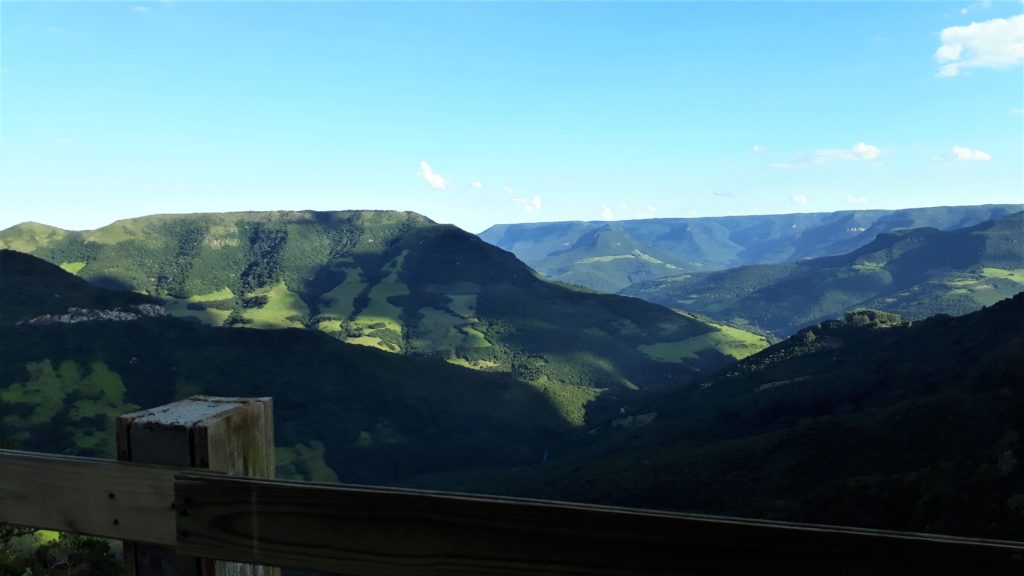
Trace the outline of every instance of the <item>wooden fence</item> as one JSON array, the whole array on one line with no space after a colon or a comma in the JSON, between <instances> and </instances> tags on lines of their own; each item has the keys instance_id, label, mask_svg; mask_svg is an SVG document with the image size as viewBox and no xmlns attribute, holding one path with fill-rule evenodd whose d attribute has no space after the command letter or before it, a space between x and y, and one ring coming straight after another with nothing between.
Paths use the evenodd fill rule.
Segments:
<instances>
[{"instance_id":1,"label":"wooden fence","mask_svg":"<svg viewBox=\"0 0 1024 576\"><path fill-rule=\"evenodd\" d=\"M474 495L347 485L276 481L192 468L0 450L0 522L112 538L165 551L173 559L137 556L128 561L130 574L210 574L273 573L269 566L361 576L508 575L757 574L1024 574L1024 543L797 524ZM269 403L230 399L220 413L197 411L194 423L139 413L124 419L154 434L169 421L193 447L211 442L249 452L248 458L235 458L235 464L267 459L250 445L234 445L231 436L269 439L266 429L245 428L269 423ZM130 449L132 426L122 426L119 447ZM222 399L200 398L192 401L212 404ZM174 412L193 406L177 403ZM250 417L236 418L240 409Z\"/></svg>"}]
</instances>

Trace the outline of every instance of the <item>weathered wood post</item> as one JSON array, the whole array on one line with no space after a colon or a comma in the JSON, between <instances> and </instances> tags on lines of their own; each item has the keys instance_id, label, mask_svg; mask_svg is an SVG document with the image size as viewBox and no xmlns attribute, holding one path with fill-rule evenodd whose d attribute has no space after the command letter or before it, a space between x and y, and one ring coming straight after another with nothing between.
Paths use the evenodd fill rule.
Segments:
<instances>
[{"instance_id":1,"label":"weathered wood post","mask_svg":"<svg viewBox=\"0 0 1024 576\"><path fill-rule=\"evenodd\" d=\"M275 465L271 398L231 398L194 396L185 400L147 410L121 415L117 421L118 459L140 463L206 469L231 475L261 478L274 478ZM149 545L125 542L124 551L127 576L276 576L280 571L275 568L224 562L177 555L171 550Z\"/></svg>"}]
</instances>

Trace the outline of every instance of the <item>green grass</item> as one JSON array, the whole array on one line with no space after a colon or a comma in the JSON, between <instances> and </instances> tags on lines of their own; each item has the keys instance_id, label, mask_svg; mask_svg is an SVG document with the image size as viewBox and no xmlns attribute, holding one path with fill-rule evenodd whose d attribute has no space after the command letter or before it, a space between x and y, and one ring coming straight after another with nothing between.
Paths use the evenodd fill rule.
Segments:
<instances>
[{"instance_id":1,"label":"green grass","mask_svg":"<svg viewBox=\"0 0 1024 576\"><path fill-rule=\"evenodd\" d=\"M263 307L256 309L250 309L243 311L242 316L247 319L252 320L252 324L245 324L246 327L259 328L302 328L304 323L287 319L295 315L308 317L310 311L298 294L290 291L283 281L267 289L263 289L253 292L251 296L267 296L268 300Z\"/></svg>"},{"instance_id":2,"label":"green grass","mask_svg":"<svg viewBox=\"0 0 1024 576\"><path fill-rule=\"evenodd\" d=\"M371 347L386 351L392 351L392 348L387 345L381 338L373 336L363 336L346 337L344 341L345 343Z\"/></svg>"},{"instance_id":3,"label":"green grass","mask_svg":"<svg viewBox=\"0 0 1024 576\"><path fill-rule=\"evenodd\" d=\"M859 272L876 272L882 270L884 270L884 266L880 263L871 262L865 261L858 261L852 265L853 269Z\"/></svg>"},{"instance_id":4,"label":"green grass","mask_svg":"<svg viewBox=\"0 0 1024 576\"><path fill-rule=\"evenodd\" d=\"M354 311L354 300L366 288L366 283L362 277L361 270L357 267L342 267L346 274L344 281L329 291L320 296L322 304L320 310L320 314L332 316L336 319L341 320L349 319Z\"/></svg>"},{"instance_id":5,"label":"green grass","mask_svg":"<svg viewBox=\"0 0 1024 576\"><path fill-rule=\"evenodd\" d=\"M196 303L209 302L232 299L235 298L235 294L228 287L224 287L223 289L210 293L198 295L194 295L188 298L187 297L187 302L192 302Z\"/></svg>"},{"instance_id":6,"label":"green grass","mask_svg":"<svg viewBox=\"0 0 1024 576\"><path fill-rule=\"evenodd\" d=\"M114 421L119 415L137 410L137 405L125 402L126 387L120 375L112 371L102 362L92 362L87 370L73 360L66 360L54 367L50 358L26 364L29 380L13 383L0 391L0 403L11 405L28 405L32 410L21 414L9 414L3 419L4 424L22 430L51 423L63 412L67 413L66 419L71 425L68 431L77 449L97 454L113 454L115 442ZM28 440L28 433L23 432L14 437L19 440Z\"/></svg>"},{"instance_id":7,"label":"green grass","mask_svg":"<svg viewBox=\"0 0 1024 576\"><path fill-rule=\"evenodd\" d=\"M408 251L403 251L400 255L386 265L384 269L389 270L388 275L370 289L368 306L359 312L353 320L356 325L371 325L383 323L385 329L394 331L399 335L403 334L404 327L400 319L402 308L390 303L387 298L408 295L410 290L404 283L398 280L397 275L401 271L403 263Z\"/></svg>"},{"instance_id":8,"label":"green grass","mask_svg":"<svg viewBox=\"0 0 1024 576\"><path fill-rule=\"evenodd\" d=\"M173 298L164 299L163 305L169 315L181 318L195 318L204 323L213 326L222 326L232 312L214 308L207 308L204 310L192 310L187 307L190 300L185 300Z\"/></svg>"},{"instance_id":9,"label":"green grass","mask_svg":"<svg viewBox=\"0 0 1024 576\"><path fill-rule=\"evenodd\" d=\"M475 319L476 315L478 294L474 293L469 294L449 294L448 297L450 301L448 308L455 314L467 319Z\"/></svg>"},{"instance_id":10,"label":"green grass","mask_svg":"<svg viewBox=\"0 0 1024 576\"><path fill-rule=\"evenodd\" d=\"M448 363L459 366L475 370L487 370L497 368L501 366L498 362L483 360L470 361L463 358L455 357L445 359Z\"/></svg>"},{"instance_id":11,"label":"green grass","mask_svg":"<svg viewBox=\"0 0 1024 576\"><path fill-rule=\"evenodd\" d=\"M26 253L30 253L41 247L60 240L68 235L67 231L57 228L33 222L26 222L4 231L4 237L0 244L0 248L7 248Z\"/></svg>"},{"instance_id":12,"label":"green grass","mask_svg":"<svg viewBox=\"0 0 1024 576\"><path fill-rule=\"evenodd\" d=\"M416 328L416 338L410 341L413 347L425 350L433 350L454 348L465 343L467 337L459 328L468 324L467 320L448 311L435 308L429 307L418 310L423 315Z\"/></svg>"},{"instance_id":13,"label":"green grass","mask_svg":"<svg viewBox=\"0 0 1024 576\"><path fill-rule=\"evenodd\" d=\"M494 345L489 341L484 333L479 331L474 328L466 326L467 327L462 327L466 334L466 345L476 348L488 348Z\"/></svg>"},{"instance_id":14,"label":"green grass","mask_svg":"<svg viewBox=\"0 0 1024 576\"><path fill-rule=\"evenodd\" d=\"M577 427L584 426L586 418L586 406L606 390L566 384L551 381L546 375L542 375L537 381L530 383L545 395L568 424Z\"/></svg>"},{"instance_id":15,"label":"green grass","mask_svg":"<svg viewBox=\"0 0 1024 576\"><path fill-rule=\"evenodd\" d=\"M58 266L62 269L72 274L76 274L80 271L86 266L86 262L63 262Z\"/></svg>"},{"instance_id":16,"label":"green grass","mask_svg":"<svg viewBox=\"0 0 1024 576\"><path fill-rule=\"evenodd\" d=\"M301 443L288 447L276 447L275 452L277 477L281 479L304 480L319 482L338 483L339 478L335 471L328 466L325 460L325 445L317 440L312 440L307 444Z\"/></svg>"},{"instance_id":17,"label":"green grass","mask_svg":"<svg viewBox=\"0 0 1024 576\"><path fill-rule=\"evenodd\" d=\"M83 237L87 242L91 242L110 245L136 238L140 235L142 226L140 222L128 220L130 221L120 221L99 229L83 233Z\"/></svg>"},{"instance_id":18,"label":"green grass","mask_svg":"<svg viewBox=\"0 0 1024 576\"><path fill-rule=\"evenodd\" d=\"M998 278L1024 284L1024 269L1020 268L1016 269L1009 269L989 268L987 267L982 269L982 273L985 277L992 278Z\"/></svg>"},{"instance_id":19,"label":"green grass","mask_svg":"<svg viewBox=\"0 0 1024 576\"><path fill-rule=\"evenodd\" d=\"M577 264L582 264L603 263L623 259L634 259L636 256L629 254L623 254L619 255L614 255L591 257L578 260L573 263Z\"/></svg>"},{"instance_id":20,"label":"green grass","mask_svg":"<svg viewBox=\"0 0 1024 576\"><path fill-rule=\"evenodd\" d=\"M664 362L677 362L689 359L698 359L698 352L711 348L738 360L748 357L768 347L767 338L729 326L720 324L714 324L715 331L679 341L659 343L639 346L640 351L652 359Z\"/></svg>"},{"instance_id":21,"label":"green grass","mask_svg":"<svg viewBox=\"0 0 1024 576\"><path fill-rule=\"evenodd\" d=\"M321 320L317 325L317 329L323 332L329 333L338 332L343 329L343 322L339 320Z\"/></svg>"}]
</instances>

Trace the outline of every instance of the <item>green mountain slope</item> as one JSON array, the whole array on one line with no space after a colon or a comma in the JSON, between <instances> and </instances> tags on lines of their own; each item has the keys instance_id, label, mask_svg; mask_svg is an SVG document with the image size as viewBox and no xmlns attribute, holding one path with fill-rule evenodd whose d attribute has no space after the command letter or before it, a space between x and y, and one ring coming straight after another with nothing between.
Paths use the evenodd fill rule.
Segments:
<instances>
[{"instance_id":1,"label":"green mountain slope","mask_svg":"<svg viewBox=\"0 0 1024 576\"><path fill-rule=\"evenodd\" d=\"M965 314L1024 290L1024 212L959 230L946 232L927 228L880 234L873 242L848 254L789 263L743 267L717 272L682 275L636 284L622 292L668 306L698 312L719 320L758 327L785 336L800 328L860 307L882 309L916 319L938 313Z\"/></svg>"},{"instance_id":2,"label":"green mountain slope","mask_svg":"<svg viewBox=\"0 0 1024 576\"><path fill-rule=\"evenodd\" d=\"M863 210L828 213L637 220L612 222L562 222L529 224L495 225L479 235L484 240L512 252L547 278L573 283L608 292L615 292L635 283L688 272L712 271L741 266L782 262L847 253L869 243L879 234L904 229L924 227L951 230L967 227L1021 210L1022 205L986 205L895 210Z\"/></svg>"},{"instance_id":3,"label":"green mountain slope","mask_svg":"<svg viewBox=\"0 0 1024 576\"><path fill-rule=\"evenodd\" d=\"M138 291L164 300L169 313L208 324L260 328L305 328L324 332L340 340L397 353L430 356L473 369L513 374L554 400L566 420L582 425L589 411L615 405L636 390L689 381L766 346L764 341L738 331L732 331L635 299L578 291L543 281L514 256L452 226L440 226L417 214L398 212L277 212L156 216L120 221L95 231L67 232L28 223L0 232L0 246L20 247L97 285Z\"/></svg>"},{"instance_id":4,"label":"green mountain slope","mask_svg":"<svg viewBox=\"0 0 1024 576\"><path fill-rule=\"evenodd\" d=\"M39 259L12 251L0 251L0 404L0 438L16 440L26 449L87 455L112 455L114 450L114 420L119 414L201 393L230 396L272 396L275 400L275 427L280 476L388 484L411 475L492 466L524 465L540 462L546 449L577 433L548 399L532 386L504 375L459 368L437 359L409 357L342 343L320 332L299 330L237 330L211 327L177 318L108 316L75 322L53 318L63 307L131 311L149 299L141 295L99 289ZM52 315L45 323L30 320Z\"/></svg>"},{"instance_id":5,"label":"green mountain slope","mask_svg":"<svg viewBox=\"0 0 1024 576\"><path fill-rule=\"evenodd\" d=\"M410 483L417 486L452 485L457 489L739 516L1024 540L1024 339L1024 293L982 310L962 317L937 316L911 324L884 313L866 312L818 325L741 362L722 375L699 386L684 387L639 404L590 434L595 440L567 458L542 467L485 474L421 478Z\"/></svg>"}]
</instances>

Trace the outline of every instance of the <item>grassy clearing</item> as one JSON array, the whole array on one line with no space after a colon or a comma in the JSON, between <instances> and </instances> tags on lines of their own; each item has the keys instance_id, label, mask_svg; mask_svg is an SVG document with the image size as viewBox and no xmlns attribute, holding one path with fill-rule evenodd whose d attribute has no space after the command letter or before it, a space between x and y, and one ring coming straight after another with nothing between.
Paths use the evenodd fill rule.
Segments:
<instances>
[{"instance_id":1,"label":"grassy clearing","mask_svg":"<svg viewBox=\"0 0 1024 576\"><path fill-rule=\"evenodd\" d=\"M86 262L62 262L59 266L61 269L72 274L77 274L86 266Z\"/></svg>"},{"instance_id":2,"label":"grassy clearing","mask_svg":"<svg viewBox=\"0 0 1024 576\"><path fill-rule=\"evenodd\" d=\"M392 351L381 338L372 336L358 336L356 337L348 337L344 339L345 343L372 347L387 351Z\"/></svg>"},{"instance_id":3,"label":"grassy clearing","mask_svg":"<svg viewBox=\"0 0 1024 576\"><path fill-rule=\"evenodd\" d=\"M431 350L455 348L465 342L466 336L459 328L467 324L466 320L447 311L431 307L426 307L419 310L423 317L418 323L415 331L417 337L412 344L417 348Z\"/></svg>"},{"instance_id":4,"label":"grassy clearing","mask_svg":"<svg viewBox=\"0 0 1024 576\"><path fill-rule=\"evenodd\" d=\"M865 261L859 261L851 265L853 269L859 272L876 272L884 269L881 264Z\"/></svg>"},{"instance_id":5,"label":"grassy clearing","mask_svg":"<svg viewBox=\"0 0 1024 576\"><path fill-rule=\"evenodd\" d=\"M739 360L745 358L762 350L768 346L768 342L764 337L729 326L714 323L715 331L679 341L659 343L639 346L640 351L652 359L664 362L675 362L699 359L698 352L710 348Z\"/></svg>"},{"instance_id":6,"label":"grassy clearing","mask_svg":"<svg viewBox=\"0 0 1024 576\"><path fill-rule=\"evenodd\" d=\"M141 224L131 222L131 220L126 222L116 222L112 224L96 230L84 232L83 239L88 242L94 242L100 244L116 244L120 242L132 239L140 235L141 231L134 228L141 227Z\"/></svg>"},{"instance_id":7,"label":"grassy clearing","mask_svg":"<svg viewBox=\"0 0 1024 576\"><path fill-rule=\"evenodd\" d=\"M477 307L477 294L451 294L448 296L450 301L448 308L455 314L463 318L475 320Z\"/></svg>"},{"instance_id":8,"label":"grassy clearing","mask_svg":"<svg viewBox=\"0 0 1024 576\"><path fill-rule=\"evenodd\" d=\"M469 326L466 326L462 328L466 335L466 345L477 348L484 348L491 347L494 345L486 338L485 334Z\"/></svg>"},{"instance_id":9,"label":"grassy clearing","mask_svg":"<svg viewBox=\"0 0 1024 576\"><path fill-rule=\"evenodd\" d=\"M623 259L635 259L635 256L631 254L624 254L620 255L600 256L594 257L590 257L575 261L574 264L582 264L603 263Z\"/></svg>"},{"instance_id":10,"label":"grassy clearing","mask_svg":"<svg viewBox=\"0 0 1024 576\"><path fill-rule=\"evenodd\" d=\"M192 310L187 307L190 300L184 300L172 298L162 300L166 311L169 315L181 318L185 318L189 317L198 319L202 323L213 326L222 326L230 315L230 311L211 308L207 308L204 310Z\"/></svg>"},{"instance_id":11,"label":"grassy clearing","mask_svg":"<svg viewBox=\"0 0 1024 576\"><path fill-rule=\"evenodd\" d=\"M329 333L338 332L343 329L343 322L338 320L322 320L317 325L317 329L324 332Z\"/></svg>"},{"instance_id":12,"label":"grassy clearing","mask_svg":"<svg viewBox=\"0 0 1024 576\"><path fill-rule=\"evenodd\" d=\"M203 240L204 244L214 249L221 249L227 247L238 246L241 242L239 235L237 226L233 223L218 223L210 226L209 230Z\"/></svg>"},{"instance_id":13,"label":"grassy clearing","mask_svg":"<svg viewBox=\"0 0 1024 576\"><path fill-rule=\"evenodd\" d=\"M401 270L408 251L404 251L403 253L383 267L390 272L381 281L372 287L369 293L369 304L352 321L357 325L365 325L384 324L384 329L392 330L399 335L403 334L404 327L399 319L402 313L402 309L389 302L387 298L409 294L408 287L402 282L398 280L397 275Z\"/></svg>"},{"instance_id":14,"label":"grassy clearing","mask_svg":"<svg viewBox=\"0 0 1024 576\"><path fill-rule=\"evenodd\" d=\"M304 323L287 319L295 315L308 317L309 309L297 294L288 290L285 282L280 282L272 287L254 292L250 296L265 296L269 299L263 307L256 309L249 309L242 312L243 317L253 322L244 326L254 328L302 328Z\"/></svg>"},{"instance_id":15,"label":"grassy clearing","mask_svg":"<svg viewBox=\"0 0 1024 576\"><path fill-rule=\"evenodd\" d=\"M367 287L359 267L345 267L341 269L346 273L345 280L330 291L320 296L322 302L320 312L324 315L329 315L339 320L348 319L354 311L354 300Z\"/></svg>"},{"instance_id":16,"label":"grassy clearing","mask_svg":"<svg viewBox=\"0 0 1024 576\"><path fill-rule=\"evenodd\" d=\"M197 303L208 302L232 299L235 298L235 294L227 287L220 290L206 294L198 295L194 295L186 299L187 302L192 302Z\"/></svg>"},{"instance_id":17,"label":"grassy clearing","mask_svg":"<svg viewBox=\"0 0 1024 576\"><path fill-rule=\"evenodd\" d=\"M62 411L67 410L68 418L73 424L68 431L78 449L100 454L113 453L115 419L121 414L137 410L139 406L125 402L126 387L120 375L110 370L104 362L90 363L88 370L72 360L63 361L55 368L49 358L38 362L25 365L30 377L26 382L14 383L0 391L0 402L14 405L21 404L31 406L31 411L26 414L10 414L4 418L4 423L18 429L25 430L34 426L47 426ZM26 440L29 432L22 432L15 439ZM69 405L69 397L75 400Z\"/></svg>"},{"instance_id":18,"label":"grassy clearing","mask_svg":"<svg viewBox=\"0 0 1024 576\"><path fill-rule=\"evenodd\" d=\"M445 359L448 363L459 366L475 370L480 370L484 371L496 368L500 368L501 365L497 362L486 360L469 361L463 358L453 357Z\"/></svg>"},{"instance_id":19,"label":"grassy clearing","mask_svg":"<svg viewBox=\"0 0 1024 576\"><path fill-rule=\"evenodd\" d=\"M982 271L983 276L989 278L996 278L1013 281L1014 282L1024 284L1024 269L1020 268L1016 269L983 268Z\"/></svg>"},{"instance_id":20,"label":"grassy clearing","mask_svg":"<svg viewBox=\"0 0 1024 576\"><path fill-rule=\"evenodd\" d=\"M339 477L326 463L324 456L325 452L325 445L316 439L307 444L296 444L290 447L275 447L276 469L277 477L283 479L302 480L335 483L339 482Z\"/></svg>"},{"instance_id":21,"label":"grassy clearing","mask_svg":"<svg viewBox=\"0 0 1024 576\"><path fill-rule=\"evenodd\" d=\"M530 383L547 397L565 421L572 426L579 427L585 425L586 411L586 405L606 390L580 386L570 385L552 381L544 374L539 379Z\"/></svg>"},{"instance_id":22,"label":"grassy clearing","mask_svg":"<svg viewBox=\"0 0 1024 576\"><path fill-rule=\"evenodd\" d=\"M68 232L61 229L33 222L27 222L5 231L4 238L0 243L0 248L7 248L26 253L32 253L37 249L50 243L55 242L67 236Z\"/></svg>"}]
</instances>

